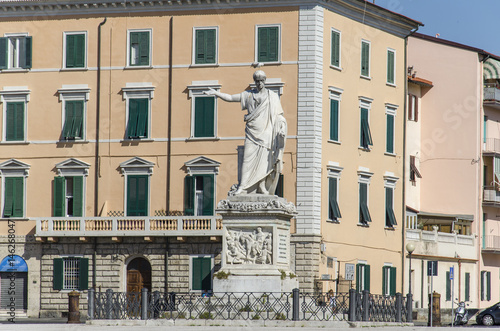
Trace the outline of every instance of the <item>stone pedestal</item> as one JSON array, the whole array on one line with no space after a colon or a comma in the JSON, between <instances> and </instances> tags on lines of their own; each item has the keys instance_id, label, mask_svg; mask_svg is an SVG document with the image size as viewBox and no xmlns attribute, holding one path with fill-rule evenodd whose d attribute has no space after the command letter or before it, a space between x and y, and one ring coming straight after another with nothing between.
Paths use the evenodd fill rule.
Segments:
<instances>
[{"instance_id":1,"label":"stone pedestal","mask_svg":"<svg viewBox=\"0 0 500 331\"><path fill-rule=\"evenodd\" d=\"M296 212L295 206L281 197L257 194L230 196L225 200L220 201L217 207L217 213L223 217L223 236L222 269L214 276L214 292L289 292L294 288L298 288L298 279L290 270L290 220Z\"/></svg>"}]
</instances>

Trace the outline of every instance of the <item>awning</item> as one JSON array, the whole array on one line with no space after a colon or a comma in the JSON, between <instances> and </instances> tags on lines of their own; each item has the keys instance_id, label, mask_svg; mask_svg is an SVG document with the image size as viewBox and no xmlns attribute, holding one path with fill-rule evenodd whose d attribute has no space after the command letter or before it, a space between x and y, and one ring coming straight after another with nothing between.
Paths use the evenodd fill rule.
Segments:
<instances>
[{"instance_id":1,"label":"awning","mask_svg":"<svg viewBox=\"0 0 500 331\"><path fill-rule=\"evenodd\" d=\"M490 58L484 62L483 67L483 78L486 79L500 79L500 61Z\"/></svg>"},{"instance_id":2,"label":"awning","mask_svg":"<svg viewBox=\"0 0 500 331\"><path fill-rule=\"evenodd\" d=\"M28 267L24 259L21 257L17 255L10 255L6 257L0 262L0 272L28 272Z\"/></svg>"}]
</instances>

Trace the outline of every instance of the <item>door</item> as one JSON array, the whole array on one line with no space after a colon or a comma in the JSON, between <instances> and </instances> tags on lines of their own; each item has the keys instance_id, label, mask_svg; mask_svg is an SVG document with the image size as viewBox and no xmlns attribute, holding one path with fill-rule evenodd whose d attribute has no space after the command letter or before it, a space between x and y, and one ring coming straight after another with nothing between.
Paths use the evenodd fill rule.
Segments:
<instances>
[{"instance_id":1,"label":"door","mask_svg":"<svg viewBox=\"0 0 500 331\"><path fill-rule=\"evenodd\" d=\"M127 292L141 292L143 288L147 288L150 293L151 289L151 265L146 259L142 258L136 258L129 262L127 269Z\"/></svg>"},{"instance_id":2,"label":"door","mask_svg":"<svg viewBox=\"0 0 500 331\"><path fill-rule=\"evenodd\" d=\"M14 298L16 312L17 311L27 310L27 272L0 272L0 309L5 310L9 310L10 306L11 298Z\"/></svg>"}]
</instances>

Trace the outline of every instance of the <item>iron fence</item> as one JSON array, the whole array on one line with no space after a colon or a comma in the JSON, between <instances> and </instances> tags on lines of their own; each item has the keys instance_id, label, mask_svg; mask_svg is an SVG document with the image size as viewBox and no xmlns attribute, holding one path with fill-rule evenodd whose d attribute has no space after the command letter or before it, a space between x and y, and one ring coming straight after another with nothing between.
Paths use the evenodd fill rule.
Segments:
<instances>
[{"instance_id":1,"label":"iron fence","mask_svg":"<svg viewBox=\"0 0 500 331\"><path fill-rule=\"evenodd\" d=\"M167 293L155 291L151 293L144 289L141 293L131 292L114 292L109 289L104 293L96 292L90 288L89 293L88 317L92 319L171 319L252 320L282 320L305 321L363 321L386 322L404 322L411 321L411 299L405 298L399 293L394 296L371 295L367 290L360 293L352 290L348 293L314 293L300 292L297 288L290 292L270 292L214 293L210 295L204 295L196 293Z\"/></svg>"}]
</instances>

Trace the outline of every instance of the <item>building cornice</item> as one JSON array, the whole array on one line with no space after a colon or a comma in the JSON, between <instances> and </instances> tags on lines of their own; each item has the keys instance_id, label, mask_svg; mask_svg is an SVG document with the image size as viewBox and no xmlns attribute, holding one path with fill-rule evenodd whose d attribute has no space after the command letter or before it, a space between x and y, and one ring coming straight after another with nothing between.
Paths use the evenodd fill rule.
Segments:
<instances>
[{"instance_id":1,"label":"building cornice","mask_svg":"<svg viewBox=\"0 0 500 331\"><path fill-rule=\"evenodd\" d=\"M147 1L135 0L103 0L97 1L79 0L75 1L37 0L29 1L0 1L0 17L4 18L25 17L39 17L45 19L55 16L67 15L72 16L96 15L101 16L124 13L143 13L163 11L168 12L199 10L232 10L250 8L264 8L298 6L306 5L311 6L317 5L362 23L385 31L401 37L406 37L413 30L418 28L422 23L362 0L315 0L311 1L295 0L271 0L267 1L249 0L154 0Z\"/></svg>"}]
</instances>

